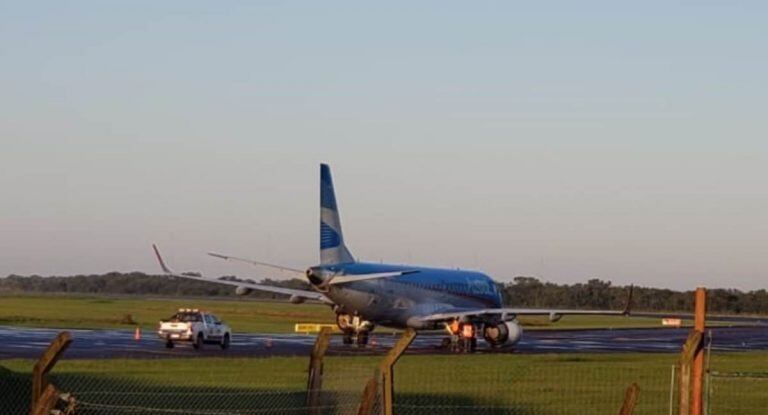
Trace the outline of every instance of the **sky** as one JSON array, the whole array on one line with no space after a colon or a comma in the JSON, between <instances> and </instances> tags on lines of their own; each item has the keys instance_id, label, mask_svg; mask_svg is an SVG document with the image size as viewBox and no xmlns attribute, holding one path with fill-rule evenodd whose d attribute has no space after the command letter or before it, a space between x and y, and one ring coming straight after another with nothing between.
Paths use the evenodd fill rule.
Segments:
<instances>
[{"instance_id":1,"label":"sky","mask_svg":"<svg viewBox=\"0 0 768 415\"><path fill-rule=\"evenodd\" d=\"M763 2L732 1L558 2L458 2L124 1L0 2L0 275L62 275L128 271L159 272L150 248L155 241L174 268L216 275L267 276L260 270L208 258L204 252L215 251L303 268L318 263L319 162L332 165L346 244L359 260L478 269L503 282L522 275L562 284L596 279L688 290L696 286L768 289L768 53L768 6Z\"/></svg>"}]
</instances>

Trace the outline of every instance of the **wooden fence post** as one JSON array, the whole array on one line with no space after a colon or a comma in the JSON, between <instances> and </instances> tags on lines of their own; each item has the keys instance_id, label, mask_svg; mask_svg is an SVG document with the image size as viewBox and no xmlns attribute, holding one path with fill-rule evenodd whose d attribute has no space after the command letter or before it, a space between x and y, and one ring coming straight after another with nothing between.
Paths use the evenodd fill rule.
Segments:
<instances>
[{"instance_id":1,"label":"wooden fence post","mask_svg":"<svg viewBox=\"0 0 768 415\"><path fill-rule=\"evenodd\" d=\"M636 383L632 383L627 389L625 393L625 398L622 406L620 410L619 415L632 415L633 413L639 397L639 387Z\"/></svg>"},{"instance_id":2,"label":"wooden fence post","mask_svg":"<svg viewBox=\"0 0 768 415\"><path fill-rule=\"evenodd\" d=\"M394 346L388 353L385 358L381 363L379 367L383 378L383 402L384 415L393 415L394 376L394 366L398 360L414 340L417 334L414 329L408 328Z\"/></svg>"},{"instance_id":3,"label":"wooden fence post","mask_svg":"<svg viewBox=\"0 0 768 415\"><path fill-rule=\"evenodd\" d=\"M311 354L308 373L307 392L307 405L310 415L320 414L319 405L319 396L322 386L323 364L323 359L329 345L331 333L331 328L327 327L323 327L320 331L318 335Z\"/></svg>"},{"instance_id":4,"label":"wooden fence post","mask_svg":"<svg viewBox=\"0 0 768 415\"><path fill-rule=\"evenodd\" d=\"M393 347L387 354L376 369L373 376L366 385L358 412L359 415L369 415L374 406L376 395L379 379L382 379L383 384L382 403L383 411L384 415L393 415L394 377L394 366L398 360L407 349L416 337L417 333L414 329L409 328L404 331L401 337Z\"/></svg>"},{"instance_id":5,"label":"wooden fence post","mask_svg":"<svg viewBox=\"0 0 768 415\"><path fill-rule=\"evenodd\" d=\"M692 396L691 415L703 415L703 387L704 363L705 351L703 346L704 342L706 311L706 290L702 286L696 289L695 306L695 313L694 330L701 335L701 340L699 346L696 350L693 361L692 372Z\"/></svg>"},{"instance_id":6,"label":"wooden fence post","mask_svg":"<svg viewBox=\"0 0 768 415\"><path fill-rule=\"evenodd\" d=\"M701 347L701 341L702 337L700 333L694 330L689 335L683 347L679 362L679 385L678 389L679 399L679 415L690 415L692 394L691 369L693 359L697 349Z\"/></svg>"},{"instance_id":7,"label":"wooden fence post","mask_svg":"<svg viewBox=\"0 0 768 415\"><path fill-rule=\"evenodd\" d=\"M695 316L694 327L683 347L679 363L679 415L702 415L703 405L703 388L704 354L703 344L706 314L706 289L698 287L695 294Z\"/></svg>"},{"instance_id":8,"label":"wooden fence post","mask_svg":"<svg viewBox=\"0 0 768 415\"><path fill-rule=\"evenodd\" d=\"M360 404L357 413L359 415L370 415L373 411L378 389L381 374L378 368L374 370L374 374L366 384Z\"/></svg>"},{"instance_id":9,"label":"wooden fence post","mask_svg":"<svg viewBox=\"0 0 768 415\"><path fill-rule=\"evenodd\" d=\"M38 402L48 386L47 375L54 366L65 350L68 348L72 341L70 333L64 330L58 334L34 366L32 380L32 394L31 399L30 414L34 415L38 406Z\"/></svg>"},{"instance_id":10,"label":"wooden fence post","mask_svg":"<svg viewBox=\"0 0 768 415\"><path fill-rule=\"evenodd\" d=\"M59 392L52 384L48 384L32 409L31 412L34 415L49 415L51 410L55 407L56 404L59 399Z\"/></svg>"}]
</instances>

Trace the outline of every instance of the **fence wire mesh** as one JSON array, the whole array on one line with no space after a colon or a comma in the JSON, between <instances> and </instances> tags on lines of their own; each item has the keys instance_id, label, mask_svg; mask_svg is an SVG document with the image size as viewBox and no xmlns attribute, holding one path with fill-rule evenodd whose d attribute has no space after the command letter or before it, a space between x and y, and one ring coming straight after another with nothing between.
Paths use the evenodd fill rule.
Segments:
<instances>
[{"instance_id":1,"label":"fence wire mesh","mask_svg":"<svg viewBox=\"0 0 768 415\"><path fill-rule=\"evenodd\" d=\"M636 414L665 414L669 405L670 367L675 355L611 355L587 354L582 355L543 355L529 356L511 355L435 356L426 361L418 357L404 356L396 367L395 406L399 414L417 414L430 413L453 414L471 413L476 414L616 414L621 406L627 386L637 382L641 392Z\"/></svg>"},{"instance_id":2,"label":"fence wire mesh","mask_svg":"<svg viewBox=\"0 0 768 415\"><path fill-rule=\"evenodd\" d=\"M32 381L29 375L12 370L8 368L0 360L0 408L10 414L24 414L29 412L29 406L31 401Z\"/></svg>"},{"instance_id":3,"label":"fence wire mesh","mask_svg":"<svg viewBox=\"0 0 768 415\"><path fill-rule=\"evenodd\" d=\"M676 376L671 372L678 358L677 354L596 353L531 355L505 354L455 355L404 355L395 367L394 409L397 414L516 414L521 415L616 414L621 406L626 388L633 383L639 384L640 394L635 414L658 414L677 413ZM307 403L307 377L308 359L304 357L89 360L61 360L50 376L50 380L60 391L72 393L78 399L77 414L185 414L198 415L315 413L320 414L356 414L364 388L383 356L340 356L325 358L322 388L318 395L317 410L313 413ZM764 414L768 405L768 352L739 352L735 353L713 353L710 357L706 387L708 415L733 414ZM29 413L32 360L0 361L0 405L6 413L19 414ZM381 393L379 389L373 414L381 412Z\"/></svg>"},{"instance_id":4,"label":"fence wire mesh","mask_svg":"<svg viewBox=\"0 0 768 415\"><path fill-rule=\"evenodd\" d=\"M720 352L712 352L709 357L708 365L709 369L705 378L705 407L707 415L762 415L768 413L768 353L762 352L732 353Z\"/></svg>"}]
</instances>

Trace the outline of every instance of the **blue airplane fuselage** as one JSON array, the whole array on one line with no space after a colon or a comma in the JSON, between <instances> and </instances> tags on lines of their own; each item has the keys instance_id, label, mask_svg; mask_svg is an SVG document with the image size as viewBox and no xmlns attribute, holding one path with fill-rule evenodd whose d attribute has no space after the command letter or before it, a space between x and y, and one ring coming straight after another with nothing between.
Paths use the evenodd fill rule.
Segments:
<instances>
[{"instance_id":1,"label":"blue airplane fuselage","mask_svg":"<svg viewBox=\"0 0 768 415\"><path fill-rule=\"evenodd\" d=\"M411 319L449 309L472 309L499 308L502 304L501 295L492 279L481 272L371 263L349 263L345 264L326 264L315 267L330 273L349 276L354 275L395 272L414 272L394 277L352 282L340 285L331 285L326 295L346 313L355 314L374 323L391 327L406 327L415 324Z\"/></svg>"}]
</instances>

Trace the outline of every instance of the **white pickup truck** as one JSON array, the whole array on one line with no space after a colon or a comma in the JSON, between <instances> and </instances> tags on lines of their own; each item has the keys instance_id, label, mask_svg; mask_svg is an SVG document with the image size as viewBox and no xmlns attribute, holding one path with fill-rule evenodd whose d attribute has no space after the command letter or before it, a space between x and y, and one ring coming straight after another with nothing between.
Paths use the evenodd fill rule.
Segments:
<instances>
[{"instance_id":1,"label":"white pickup truck","mask_svg":"<svg viewBox=\"0 0 768 415\"><path fill-rule=\"evenodd\" d=\"M167 348L174 348L174 342L182 341L185 342L191 342L194 348L198 349L202 348L203 344L218 344L223 350L229 347L231 339L231 331L229 326L224 323L212 314L194 309L179 309L177 313L169 319L160 321L157 332L159 337L164 340Z\"/></svg>"}]
</instances>

